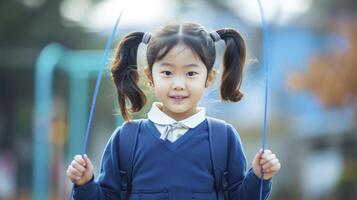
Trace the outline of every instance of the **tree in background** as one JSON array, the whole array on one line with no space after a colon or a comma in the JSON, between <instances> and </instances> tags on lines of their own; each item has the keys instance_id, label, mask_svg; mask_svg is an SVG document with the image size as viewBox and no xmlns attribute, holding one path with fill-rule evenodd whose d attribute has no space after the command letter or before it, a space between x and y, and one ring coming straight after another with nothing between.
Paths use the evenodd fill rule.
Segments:
<instances>
[{"instance_id":1,"label":"tree in background","mask_svg":"<svg viewBox=\"0 0 357 200\"><path fill-rule=\"evenodd\" d=\"M354 20L345 21L332 23L332 33L341 36L345 40L337 39L332 45L331 50L323 54L316 55L311 58L309 65L306 71L302 73L295 73L291 75L289 85L292 90L306 90L310 91L318 97L322 105L326 107L343 107L349 105L353 107L355 112L355 120L357 125L357 57L355 53L357 50L357 24ZM342 43L343 49L337 46L341 46Z\"/></svg>"},{"instance_id":2,"label":"tree in background","mask_svg":"<svg viewBox=\"0 0 357 200\"><path fill-rule=\"evenodd\" d=\"M321 104L327 108L343 108L347 106L352 107L354 114L354 126L351 134L341 135L341 149L345 158L344 166L341 178L336 189L341 199L356 199L355 187L357 189L357 162L356 155L357 149L355 144L357 141L357 68L357 21L353 19L348 19L344 18L344 20L337 21L332 21L331 25L333 34L339 35L346 39L346 43L338 39L332 44L332 50L323 54L316 55L312 57L306 71L301 73L292 73L289 79L288 85L293 91L304 90L309 91L319 98ZM342 49L337 47L342 43L346 45Z\"/></svg>"}]
</instances>

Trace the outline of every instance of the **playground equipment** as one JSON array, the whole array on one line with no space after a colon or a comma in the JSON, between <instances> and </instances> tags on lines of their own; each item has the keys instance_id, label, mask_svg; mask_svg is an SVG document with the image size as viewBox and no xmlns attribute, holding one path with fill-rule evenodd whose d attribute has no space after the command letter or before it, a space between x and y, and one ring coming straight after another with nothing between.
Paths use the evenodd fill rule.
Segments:
<instances>
[{"instance_id":1,"label":"playground equipment","mask_svg":"<svg viewBox=\"0 0 357 200\"><path fill-rule=\"evenodd\" d=\"M33 142L33 168L32 199L41 200L47 200L50 186L49 179L49 158L52 148L49 142L49 137L53 103L53 81L56 70L60 70L68 75L69 79L68 122L69 126L68 131L68 148L67 157L70 157L77 153L81 152L81 145L77 144L83 140L86 129L87 118L89 109L88 92L92 91L89 87L89 81L97 76L103 52L92 50L76 51L68 49L61 45L56 43L51 43L42 50L37 60L35 68L35 90L34 111ZM116 119L116 124L121 124L122 120L119 115Z\"/></svg>"}]
</instances>

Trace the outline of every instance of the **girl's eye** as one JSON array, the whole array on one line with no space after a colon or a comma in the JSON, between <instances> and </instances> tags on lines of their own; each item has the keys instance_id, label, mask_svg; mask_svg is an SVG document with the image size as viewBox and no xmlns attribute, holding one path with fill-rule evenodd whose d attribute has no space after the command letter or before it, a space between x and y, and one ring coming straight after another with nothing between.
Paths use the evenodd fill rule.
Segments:
<instances>
[{"instance_id":1,"label":"girl's eye","mask_svg":"<svg viewBox=\"0 0 357 200\"><path fill-rule=\"evenodd\" d=\"M172 73L169 71L162 71L161 73L165 75L166 76L170 76Z\"/></svg>"},{"instance_id":2,"label":"girl's eye","mask_svg":"<svg viewBox=\"0 0 357 200\"><path fill-rule=\"evenodd\" d=\"M197 72L191 71L193 72L188 72L187 75L190 76L190 77L198 74Z\"/></svg>"}]
</instances>

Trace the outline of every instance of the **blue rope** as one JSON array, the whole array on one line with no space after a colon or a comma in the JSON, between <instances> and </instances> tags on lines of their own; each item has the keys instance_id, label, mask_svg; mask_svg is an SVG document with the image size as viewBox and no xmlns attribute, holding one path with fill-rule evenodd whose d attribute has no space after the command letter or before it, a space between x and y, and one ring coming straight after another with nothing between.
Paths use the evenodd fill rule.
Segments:
<instances>
[{"instance_id":1,"label":"blue rope","mask_svg":"<svg viewBox=\"0 0 357 200\"><path fill-rule=\"evenodd\" d=\"M109 53L111 45L116 34L117 28L128 0L126 0L122 9L116 21L112 31L108 40L107 41L105 51L101 61L100 70L97 79L91 105L90 112L85 135L82 146L82 156L83 158L87 148L87 143L90 131L94 110L100 86L103 75L104 70ZM74 198L73 197L74 189L74 184L73 182L72 190L70 195L70 199Z\"/></svg>"},{"instance_id":2,"label":"blue rope","mask_svg":"<svg viewBox=\"0 0 357 200\"><path fill-rule=\"evenodd\" d=\"M260 0L257 0L259 7L261 18L261 27L263 35L263 54L264 72L265 86L264 107L264 124L262 132L262 154L264 154L264 152L266 145L266 138L267 118L268 99L269 79L270 74L269 63L269 49L270 45L269 40L269 33L267 24L265 18L263 7ZM264 181L263 176L264 178L263 168L261 168L261 172L260 193L260 200L262 200L263 194L263 187Z\"/></svg>"}]
</instances>

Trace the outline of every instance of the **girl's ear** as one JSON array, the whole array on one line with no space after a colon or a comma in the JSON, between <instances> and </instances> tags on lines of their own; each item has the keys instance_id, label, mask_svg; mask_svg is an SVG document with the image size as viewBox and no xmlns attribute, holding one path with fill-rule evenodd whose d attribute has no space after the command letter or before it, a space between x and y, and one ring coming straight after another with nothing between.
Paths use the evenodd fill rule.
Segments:
<instances>
[{"instance_id":1,"label":"girl's ear","mask_svg":"<svg viewBox=\"0 0 357 200\"><path fill-rule=\"evenodd\" d=\"M144 73L147 78L148 78L149 82L153 83L153 80L151 72L149 68L150 67L145 67L144 69Z\"/></svg>"},{"instance_id":2,"label":"girl's ear","mask_svg":"<svg viewBox=\"0 0 357 200\"><path fill-rule=\"evenodd\" d=\"M209 74L208 75L205 87L207 88L208 87L213 84L214 80L215 80L216 76L217 73L215 68L213 67Z\"/></svg>"}]
</instances>

